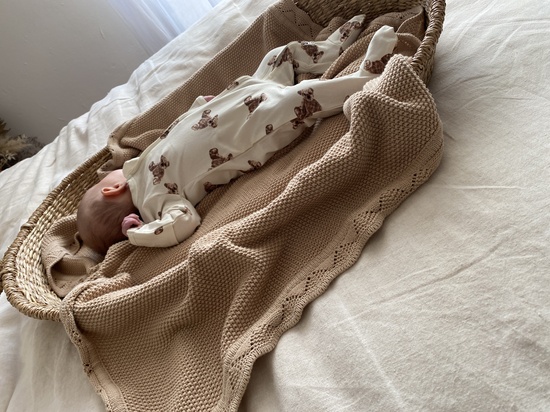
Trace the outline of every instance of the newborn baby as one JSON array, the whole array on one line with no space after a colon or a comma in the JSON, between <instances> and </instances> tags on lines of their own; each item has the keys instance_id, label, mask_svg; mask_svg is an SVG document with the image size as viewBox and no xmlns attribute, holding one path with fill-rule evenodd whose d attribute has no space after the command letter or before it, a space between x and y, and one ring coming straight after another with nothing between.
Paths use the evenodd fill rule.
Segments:
<instances>
[{"instance_id":1,"label":"newborn baby","mask_svg":"<svg viewBox=\"0 0 550 412\"><path fill-rule=\"evenodd\" d=\"M324 41L292 42L268 52L254 74L238 78L225 90L217 96L199 96L191 108L174 121L139 157L126 161L121 170L115 170L87 191L82 199L77 212L77 227L84 245L103 255L112 244L128 238L131 243L139 246L166 247L180 243L191 235L200 223L200 217L195 209L196 204L215 188L260 167L278 150L286 146L319 118L327 117L340 112L347 98L364 87L367 82L379 76L397 43L397 36L392 27L384 26L376 32L357 71L351 74L327 80L314 79L295 82L296 75L302 73L321 75L340 54L355 41L362 29L363 16L355 16Z\"/></svg>"}]
</instances>

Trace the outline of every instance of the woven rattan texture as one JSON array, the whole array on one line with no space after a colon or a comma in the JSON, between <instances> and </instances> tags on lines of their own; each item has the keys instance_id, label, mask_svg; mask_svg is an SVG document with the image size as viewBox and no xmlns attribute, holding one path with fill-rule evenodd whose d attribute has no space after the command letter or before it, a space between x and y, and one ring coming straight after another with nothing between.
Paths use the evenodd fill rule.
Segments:
<instances>
[{"instance_id":1,"label":"woven rattan texture","mask_svg":"<svg viewBox=\"0 0 550 412\"><path fill-rule=\"evenodd\" d=\"M97 169L110 157L109 151L105 148L85 162L63 180L47 197L22 228L16 239L8 249L5 255L1 271L3 287L9 301L22 312L29 316L40 319L59 320L60 299L51 289L44 274L44 268L41 257L41 247L44 236L54 222L63 217L74 213L82 196L86 189L98 181Z\"/></svg>"}]
</instances>

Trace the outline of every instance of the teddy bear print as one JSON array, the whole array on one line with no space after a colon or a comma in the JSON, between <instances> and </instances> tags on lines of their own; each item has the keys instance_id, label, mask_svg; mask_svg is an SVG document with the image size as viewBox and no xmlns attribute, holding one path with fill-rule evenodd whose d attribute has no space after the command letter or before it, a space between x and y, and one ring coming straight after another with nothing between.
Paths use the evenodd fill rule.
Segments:
<instances>
[{"instance_id":1,"label":"teddy bear print","mask_svg":"<svg viewBox=\"0 0 550 412\"><path fill-rule=\"evenodd\" d=\"M211 161L211 168L213 168L217 167L233 158L233 155L230 153L226 156L225 157L219 154L218 150L217 148L213 148L209 150L209 154Z\"/></svg>"},{"instance_id":2,"label":"teddy bear print","mask_svg":"<svg viewBox=\"0 0 550 412\"><path fill-rule=\"evenodd\" d=\"M204 186L204 190L208 193L209 193L216 189L216 188L220 186L220 185L213 184L210 182L206 182L202 185Z\"/></svg>"},{"instance_id":3,"label":"teddy bear print","mask_svg":"<svg viewBox=\"0 0 550 412\"><path fill-rule=\"evenodd\" d=\"M178 194L178 187L177 183L164 183L164 187L168 189L168 194Z\"/></svg>"},{"instance_id":4,"label":"teddy bear print","mask_svg":"<svg viewBox=\"0 0 550 412\"><path fill-rule=\"evenodd\" d=\"M160 160L157 164L153 161L152 160L148 167L151 172L152 172L153 176L153 184L155 185L160 183L164 175L164 171L170 164L169 162L164 155L161 155Z\"/></svg>"},{"instance_id":5,"label":"teddy bear print","mask_svg":"<svg viewBox=\"0 0 550 412\"><path fill-rule=\"evenodd\" d=\"M364 65L366 70L374 74L381 74L383 71L388 61L389 61L393 54L389 53L385 55L379 60L375 61L366 60Z\"/></svg>"},{"instance_id":6,"label":"teddy bear print","mask_svg":"<svg viewBox=\"0 0 550 412\"><path fill-rule=\"evenodd\" d=\"M318 47L315 43L306 41L302 41L301 44L302 49L311 57L314 63L318 63L319 59L324 55L324 51L319 51Z\"/></svg>"},{"instance_id":7,"label":"teddy bear print","mask_svg":"<svg viewBox=\"0 0 550 412\"><path fill-rule=\"evenodd\" d=\"M267 61L268 66L273 66L272 69L279 67L283 62L288 62L292 64L294 71L299 67L299 63L295 60L293 55L289 48L285 47L283 51L277 55L272 56L268 62Z\"/></svg>"},{"instance_id":8,"label":"teddy bear print","mask_svg":"<svg viewBox=\"0 0 550 412\"><path fill-rule=\"evenodd\" d=\"M274 68L280 66L280 65L282 62L281 61L277 62L277 55L274 55L268 60L267 65L270 66L274 66Z\"/></svg>"},{"instance_id":9,"label":"teddy bear print","mask_svg":"<svg viewBox=\"0 0 550 412\"><path fill-rule=\"evenodd\" d=\"M238 86L239 84L239 82L237 81L235 81L233 82L226 87L226 90L231 90Z\"/></svg>"},{"instance_id":10,"label":"teddy bear print","mask_svg":"<svg viewBox=\"0 0 550 412\"><path fill-rule=\"evenodd\" d=\"M246 173L251 172L260 168L261 168L262 164L261 162L252 160L248 160L248 162L247 162L250 166L251 167L247 170L241 170L242 173Z\"/></svg>"},{"instance_id":11,"label":"teddy bear print","mask_svg":"<svg viewBox=\"0 0 550 412\"><path fill-rule=\"evenodd\" d=\"M262 102L267 100L267 97L265 93L262 93L259 97L255 97L249 96L244 99L244 104L248 107L249 115L250 116L258 107Z\"/></svg>"},{"instance_id":12,"label":"teddy bear print","mask_svg":"<svg viewBox=\"0 0 550 412\"><path fill-rule=\"evenodd\" d=\"M218 114L213 117L210 116L211 110L207 109L203 111L201 118L198 122L192 126L192 130L198 130L203 129L209 126L216 128L218 124Z\"/></svg>"},{"instance_id":13,"label":"teddy bear print","mask_svg":"<svg viewBox=\"0 0 550 412\"><path fill-rule=\"evenodd\" d=\"M358 29L362 27L362 23L355 21L351 22L347 22L342 26L340 27L339 31L341 35L340 40L342 42L349 38L350 35L353 30Z\"/></svg>"},{"instance_id":14,"label":"teddy bear print","mask_svg":"<svg viewBox=\"0 0 550 412\"><path fill-rule=\"evenodd\" d=\"M160 228L155 229L154 234L156 235L160 235L163 231L163 227L158 227Z\"/></svg>"},{"instance_id":15,"label":"teddy bear print","mask_svg":"<svg viewBox=\"0 0 550 412\"><path fill-rule=\"evenodd\" d=\"M159 137L160 139L164 139L174 127L178 124L180 120L178 119L176 119Z\"/></svg>"},{"instance_id":16,"label":"teddy bear print","mask_svg":"<svg viewBox=\"0 0 550 412\"><path fill-rule=\"evenodd\" d=\"M322 110L322 108L318 101L314 97L314 91L312 88L303 89L297 92L302 96L302 102L300 106L296 106L294 110L296 117L295 119L291 120L294 130L300 125L304 123L303 120L309 117L314 113Z\"/></svg>"},{"instance_id":17,"label":"teddy bear print","mask_svg":"<svg viewBox=\"0 0 550 412\"><path fill-rule=\"evenodd\" d=\"M274 129L272 124L269 124L265 126L265 131L266 135L271 133Z\"/></svg>"}]
</instances>

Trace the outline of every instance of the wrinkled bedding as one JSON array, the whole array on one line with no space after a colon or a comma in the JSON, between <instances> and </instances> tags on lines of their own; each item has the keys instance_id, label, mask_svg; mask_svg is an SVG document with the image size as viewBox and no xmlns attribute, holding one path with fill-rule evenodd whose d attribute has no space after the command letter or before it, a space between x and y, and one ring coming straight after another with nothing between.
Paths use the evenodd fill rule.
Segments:
<instances>
[{"instance_id":1,"label":"wrinkled bedding","mask_svg":"<svg viewBox=\"0 0 550 412\"><path fill-rule=\"evenodd\" d=\"M468 3L448 0L444 31L438 44L435 70L430 84L444 128L445 156L433 177L399 207L369 241L358 262L339 277L304 312L300 322L283 335L275 349L255 362L248 388L240 410L325 410L329 411L400 410L545 410L550 408L550 335L549 274L550 143L546 123L550 117L549 52L550 9L535 2L519 3L506 0L496 5L485 0ZM45 150L0 174L1 219L0 252L4 252L25 220L53 187L82 161L105 145L105 138L118 124L144 111L205 62L263 11L268 1L223 3L227 10L208 17L212 27L196 26L142 64L125 85L115 88L87 114L72 121ZM0 348L3 364L0 380L0 407L4 410L104 410L103 404L87 380L76 351L59 323L29 319L10 307L3 293L0 297ZM191 50L183 46L207 33L213 41Z\"/></svg>"}]
</instances>

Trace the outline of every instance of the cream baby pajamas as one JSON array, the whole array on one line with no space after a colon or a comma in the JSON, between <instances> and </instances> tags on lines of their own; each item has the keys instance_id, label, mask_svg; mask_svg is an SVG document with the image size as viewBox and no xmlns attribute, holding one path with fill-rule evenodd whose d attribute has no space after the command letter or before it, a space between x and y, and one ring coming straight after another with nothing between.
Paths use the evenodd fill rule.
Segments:
<instances>
[{"instance_id":1,"label":"cream baby pajamas","mask_svg":"<svg viewBox=\"0 0 550 412\"><path fill-rule=\"evenodd\" d=\"M211 100L199 97L188 111L175 120L165 132L138 157L127 161L122 168L128 182L134 204L139 210L144 223L141 227L128 229L130 243L140 246L166 247L174 245L189 237L200 223L200 218L194 207L210 191L249 171L259 168L278 150L286 146L319 118L327 117L341 112L344 102L351 94L362 89L366 82L379 76L379 70L372 70L370 62L385 61L397 45L397 37L392 27L384 26L375 33L359 70L352 74L332 79L321 80L317 79L305 80L295 85L295 75L301 73L322 74L330 65L359 35L364 16L356 16L336 31L325 41L293 42L270 51L252 76L242 76L221 93Z\"/></svg>"}]
</instances>

